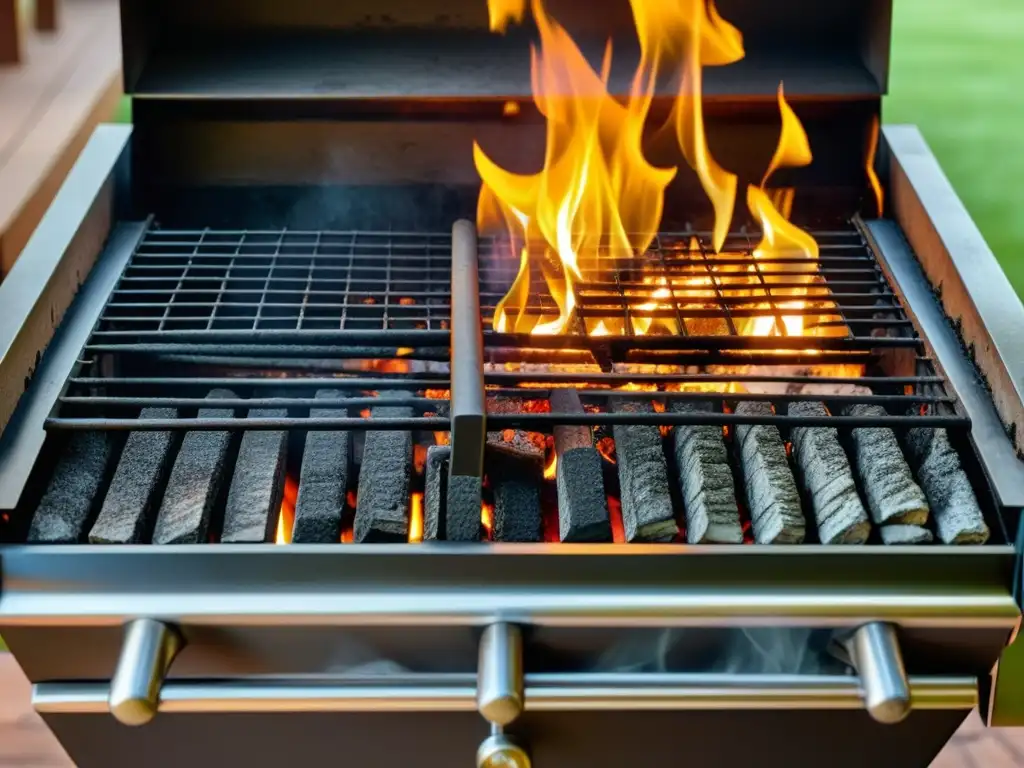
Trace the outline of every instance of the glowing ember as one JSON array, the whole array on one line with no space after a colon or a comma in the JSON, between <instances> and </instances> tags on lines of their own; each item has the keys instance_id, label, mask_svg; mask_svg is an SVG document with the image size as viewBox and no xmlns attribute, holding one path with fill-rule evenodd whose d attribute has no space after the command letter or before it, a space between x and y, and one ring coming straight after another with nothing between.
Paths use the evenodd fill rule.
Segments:
<instances>
[{"instance_id":1,"label":"glowing ember","mask_svg":"<svg viewBox=\"0 0 1024 768\"><path fill-rule=\"evenodd\" d=\"M543 471L543 476L545 480L551 480L555 479L557 471L557 454L553 451L551 451L549 459Z\"/></svg>"},{"instance_id":2,"label":"glowing ember","mask_svg":"<svg viewBox=\"0 0 1024 768\"><path fill-rule=\"evenodd\" d=\"M494 512L493 505L489 502L485 501L482 503L481 514L481 523L487 539L490 540L493 535L493 522Z\"/></svg>"},{"instance_id":3,"label":"glowing ember","mask_svg":"<svg viewBox=\"0 0 1024 768\"><path fill-rule=\"evenodd\" d=\"M295 507L298 491L298 483L290 476L286 476L278 520L275 540L275 544L290 544L292 540L292 535L294 523Z\"/></svg>"},{"instance_id":4,"label":"glowing ember","mask_svg":"<svg viewBox=\"0 0 1024 768\"><path fill-rule=\"evenodd\" d=\"M425 467L427 450L426 446L419 444L415 444L413 447L413 465L416 473L422 475Z\"/></svg>"},{"instance_id":5,"label":"glowing ember","mask_svg":"<svg viewBox=\"0 0 1024 768\"><path fill-rule=\"evenodd\" d=\"M612 538L614 543L625 543L625 538L624 525L620 500L616 497L608 496L607 501L612 532Z\"/></svg>"},{"instance_id":6,"label":"glowing ember","mask_svg":"<svg viewBox=\"0 0 1024 768\"><path fill-rule=\"evenodd\" d=\"M418 543L422 542L424 529L423 506L424 500L423 492L415 491L411 494L410 503L409 526L408 541L411 543Z\"/></svg>"},{"instance_id":7,"label":"glowing ember","mask_svg":"<svg viewBox=\"0 0 1024 768\"><path fill-rule=\"evenodd\" d=\"M609 437L601 437L596 444L596 448L602 457L611 464L616 464L615 451L615 446L613 438Z\"/></svg>"}]
</instances>

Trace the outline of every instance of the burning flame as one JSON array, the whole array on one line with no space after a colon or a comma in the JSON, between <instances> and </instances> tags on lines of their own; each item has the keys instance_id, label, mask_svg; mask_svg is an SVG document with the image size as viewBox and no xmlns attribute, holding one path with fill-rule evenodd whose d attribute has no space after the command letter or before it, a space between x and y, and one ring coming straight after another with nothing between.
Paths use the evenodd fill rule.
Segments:
<instances>
[{"instance_id":1,"label":"burning flame","mask_svg":"<svg viewBox=\"0 0 1024 768\"><path fill-rule=\"evenodd\" d=\"M292 540L296 502L298 491L298 483L290 476L286 476L284 486L277 526L275 540L275 544L290 544Z\"/></svg>"},{"instance_id":2,"label":"burning flame","mask_svg":"<svg viewBox=\"0 0 1024 768\"><path fill-rule=\"evenodd\" d=\"M424 499L424 494L420 491L415 491L411 494L410 501L410 509L408 539L409 543L419 543L423 541L424 527L423 507Z\"/></svg>"},{"instance_id":3,"label":"burning flame","mask_svg":"<svg viewBox=\"0 0 1024 768\"><path fill-rule=\"evenodd\" d=\"M763 233L762 240L753 253L755 260L772 259L807 259L806 263L788 263L776 265L778 270L789 274L762 278L769 285L781 282L812 282L819 254L818 244L809 234L790 222L789 217L793 195L788 191L775 195L776 201L785 208L782 212L765 189L771 177L778 168L807 166L813 159L806 133L799 119L785 99L784 87L781 83L778 90L778 101L782 119L782 127L778 144L772 159L759 187L749 186L747 192L747 204L752 215L759 220ZM779 329L774 315L754 317L741 332L745 335L760 336L777 335L800 336L804 331L804 315L782 316L783 328ZM772 296L803 296L808 292L805 288L772 289ZM807 306L804 300L776 303L780 309L802 309Z\"/></svg>"},{"instance_id":4,"label":"burning flame","mask_svg":"<svg viewBox=\"0 0 1024 768\"><path fill-rule=\"evenodd\" d=\"M520 270L510 290L495 312L494 329L541 334L563 334L573 317L577 302L575 286L582 280L584 270L598 270L600 256L613 257L646 251L660 222L665 189L675 176L675 170L657 168L648 163L642 152L642 133L652 98L653 74L638 70L627 104L620 103L607 92L612 50L608 45L600 72L595 72L567 32L547 15L542 0L533 0L530 7L540 35L540 47L532 49L531 70L534 102L547 124L547 144L543 170L533 175L512 174L494 163L476 143L473 156L483 183L478 204L478 228L485 233L505 229L520 251ZM535 322L524 315L533 266L541 271L559 311L556 317ZM502 28L524 4L490 1L492 24ZM514 322L507 314L516 309Z\"/></svg>"},{"instance_id":5,"label":"burning flame","mask_svg":"<svg viewBox=\"0 0 1024 768\"><path fill-rule=\"evenodd\" d=\"M552 450L550 457L543 470L543 478L546 480L552 480L556 478L557 472L557 454Z\"/></svg>"},{"instance_id":6,"label":"burning flame","mask_svg":"<svg viewBox=\"0 0 1024 768\"><path fill-rule=\"evenodd\" d=\"M876 200L877 212L878 217L881 217L884 211L884 193L875 169L875 165L880 135L880 120L876 114L872 121L869 137L869 143L866 161L866 172Z\"/></svg>"},{"instance_id":7,"label":"burning flame","mask_svg":"<svg viewBox=\"0 0 1024 768\"><path fill-rule=\"evenodd\" d=\"M486 539L492 539L493 529L494 510L493 506L490 502L484 501L481 508L481 523L486 535Z\"/></svg>"},{"instance_id":8,"label":"burning flame","mask_svg":"<svg viewBox=\"0 0 1024 768\"><path fill-rule=\"evenodd\" d=\"M490 29L495 32L504 33L510 23L522 23L526 8L526 0L488 0Z\"/></svg>"},{"instance_id":9,"label":"burning flame","mask_svg":"<svg viewBox=\"0 0 1024 768\"><path fill-rule=\"evenodd\" d=\"M745 56L743 35L720 15L713 0L629 0L642 53L627 97L621 102L608 92L612 50L608 44L600 70L595 72L567 32L547 14L543 0L530 0L529 7L540 34L540 44L531 51L532 97L547 126L544 167L534 175L516 175L495 164L476 143L473 157L482 180L477 215L480 232L506 236L519 268L511 287L496 307L492 323L497 332L564 334L576 320L580 282L605 278L609 261L645 253L660 225L665 191L678 169L653 167L643 155L643 134L654 96L655 83L666 75L676 76L680 84L663 131L671 131L687 164L695 171L715 213L711 246L717 254L724 247L737 196L737 177L716 163L708 145L703 109L703 67L733 64ZM750 287L751 305L765 313L738 324L737 333L758 336L805 334L806 297L817 273L818 245L810 235L790 221L795 190L767 188L777 169L807 166L813 159L805 129L788 103L781 83L777 93L782 125L778 144L760 184L747 189L745 203L764 231L749 271L735 276ZM642 336L661 328L675 335L683 332L676 317L653 317L656 310L700 307L715 298L711 276L645 278L649 290L631 318L631 333ZM502 32L525 17L528 0L489 0L491 30ZM530 303L532 277L541 275L558 312L541 315ZM623 319L587 317L583 327L592 337L627 333ZM788 274L763 276L757 262L776 259L794 260L771 270ZM869 162L869 174L880 200L881 191ZM779 283L800 284L796 287L772 288ZM870 155L878 147L875 134Z\"/></svg>"},{"instance_id":10,"label":"burning flame","mask_svg":"<svg viewBox=\"0 0 1024 768\"><path fill-rule=\"evenodd\" d=\"M707 144L702 103L702 66L725 66L740 60L745 56L742 34L719 15L713 0L630 0L641 48L641 62L637 77L652 82L666 67L681 68L681 86L673 107L670 121L686 161L696 172L715 210L713 245L715 252L721 251L731 222L736 195L737 179L714 161Z\"/></svg>"}]
</instances>

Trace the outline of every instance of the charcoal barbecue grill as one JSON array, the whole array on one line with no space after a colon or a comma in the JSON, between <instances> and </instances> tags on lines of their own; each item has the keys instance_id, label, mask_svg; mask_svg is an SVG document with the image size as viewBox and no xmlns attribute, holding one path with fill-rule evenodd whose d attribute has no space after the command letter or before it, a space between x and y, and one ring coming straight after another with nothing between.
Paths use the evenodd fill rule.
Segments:
<instances>
[{"instance_id":1,"label":"charcoal barbecue grill","mask_svg":"<svg viewBox=\"0 0 1024 768\"><path fill-rule=\"evenodd\" d=\"M746 34L746 59L705 71L705 109L716 156L742 179L759 179L779 133L775 94L780 79L812 142L815 163L792 174L795 219L820 245L812 276L795 276L790 260L753 258L760 232L738 216L721 252L713 252L708 201L685 173L669 187L661 231L647 250L583 264L577 312L563 334L535 335L494 321L519 264L502 237L479 232L472 223L479 184L469 149L475 139L509 167L530 172L543 150L543 121L530 101L528 31L490 35L484 0L292 2L122 0L125 90L134 96L134 126L98 128L17 264L1 285L0 339L0 631L33 685L33 704L79 767L322 764L344 759L362 766L478 766L771 765L927 765L974 706L995 726L1023 725L1014 641L1021 614L1018 525L1024 502L1022 306L916 129L900 125L875 133L887 82L891 3L886 0L817 3L720 0L719 11ZM625 90L632 29L626 2L548 4L589 54L617 37L610 88ZM555 298L537 289L523 312L550 315ZM751 336L741 328L765 315L777 332ZM877 172L886 206L879 212L867 168ZM786 333L793 316L814 333Z\"/></svg>"}]
</instances>

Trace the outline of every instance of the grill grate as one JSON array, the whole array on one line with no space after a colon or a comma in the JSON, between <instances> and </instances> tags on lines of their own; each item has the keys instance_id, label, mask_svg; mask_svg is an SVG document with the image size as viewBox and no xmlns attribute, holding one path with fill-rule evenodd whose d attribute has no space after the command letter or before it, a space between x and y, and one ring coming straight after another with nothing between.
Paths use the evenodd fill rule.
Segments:
<instances>
[{"instance_id":1,"label":"grill grate","mask_svg":"<svg viewBox=\"0 0 1024 768\"><path fill-rule=\"evenodd\" d=\"M277 429L309 424L317 390L340 389L348 418L322 420L321 429L366 428L448 431L447 405L451 306L451 235L385 232L149 230L136 248L84 348L79 365L48 424L49 428L84 430ZM412 416L395 419L370 418L369 408L398 405L412 409ZM146 407L180 408L177 418L136 418ZM199 407L233 409L235 416L201 420L194 416ZM287 409L287 415L258 419L244 417L249 408ZM224 387L237 397L208 399L209 391Z\"/></svg>"},{"instance_id":2,"label":"grill grate","mask_svg":"<svg viewBox=\"0 0 1024 768\"><path fill-rule=\"evenodd\" d=\"M471 226L461 221L450 234L150 231L129 261L45 427L77 434L55 443L63 457L122 451L113 501L92 540L136 540L149 506L135 503L134 458L152 441L175 446L174 470L208 464L213 449L219 484L264 492L257 516L224 502L221 486L207 484L218 511L213 525L191 506L185 532L161 527L153 542L254 534L261 542L294 528L324 540L664 541L703 542L709 519L729 507L709 542L865 541L930 540L933 534L911 520L898 531L875 519L873 529L860 505L868 464L889 463L870 477L910 472L901 461L932 435L957 464L956 488L967 498L982 481L967 436L969 426L859 230L815 232L822 259L759 259L745 233L731 236L722 255L708 253L706 233L661 234L644 255L583 262L578 307L565 334L532 335L527 326L557 318L555 299L534 279L525 327L495 329L491 320L519 265L499 239L476 240ZM308 457L320 457L333 479L329 526L294 522ZM988 537L978 510L963 535ZM60 474L81 472L77 459L57 469L55 488L67 486ZM40 525L30 540L62 535L60 527ZM885 443L885 449L861 455L869 438ZM837 502L829 492L834 475L845 493ZM775 326L767 335L752 334L753 322ZM947 432L909 431L913 427L942 427ZM890 427L894 434L854 427ZM307 502L302 515L320 514ZM181 494L167 492L172 508Z\"/></svg>"},{"instance_id":3,"label":"grill grate","mask_svg":"<svg viewBox=\"0 0 1024 768\"><path fill-rule=\"evenodd\" d=\"M816 263L800 256L755 258L756 241L746 231L730 234L720 255L710 251L710 232L660 233L645 253L620 255L607 250L590 259L581 258L576 312L567 333L555 336L530 336L529 346L547 348L608 347L618 358L639 350L681 350L706 357L742 350L745 364L780 363L776 350L810 350L855 356L860 351L885 347L916 348L919 344L911 324L859 230L851 229L812 232L821 252ZM523 330L558 317L558 308L534 259L531 268L531 299L525 310L523 326L512 322L499 333L490 322L510 280L509 264L519 262L509 256L509 243L491 240L481 257L482 301L491 346L522 346ZM775 321L770 335L751 335L751 322L765 317ZM798 317L805 327L794 335L788 327ZM751 359L749 354L772 349L772 357Z\"/></svg>"},{"instance_id":4,"label":"grill grate","mask_svg":"<svg viewBox=\"0 0 1024 768\"><path fill-rule=\"evenodd\" d=\"M152 229L137 248L105 310L96 334L98 338L119 338L131 332L155 339L171 337L175 331L193 331L211 335L219 331L251 332L270 331L447 330L450 316L451 236L386 232L248 231L165 231Z\"/></svg>"},{"instance_id":5,"label":"grill grate","mask_svg":"<svg viewBox=\"0 0 1024 768\"><path fill-rule=\"evenodd\" d=\"M439 233L173 230L150 229L136 249L84 349L81 362L46 426L51 429L275 429L292 426L315 429L359 428L449 430L446 402L450 388L452 235ZM790 402L825 399L833 412L821 421L838 426L966 426L906 314L857 227L847 229L813 232L821 253L816 265L802 258L754 258L754 239L744 231L730 235L721 254L710 253L708 232L661 233L645 254L627 259L608 253L582 263L578 310L566 334L545 336L496 331L491 324L496 307L515 275L518 259L510 258L508 244L492 238L479 241L479 290L486 359L484 377L488 397L536 402L562 386L576 388L587 407L583 413L566 416L526 407L493 413L487 421L492 428L550 431L556 423L603 424L743 423L814 424L814 418L788 415ZM723 405L710 414L608 413L607 396L627 384L653 391L663 405L674 398L706 399ZM343 389L349 418L308 419L316 389ZM558 306L536 278L526 311L531 323L556 318ZM219 399L212 407L236 409L237 417L199 421L193 416L213 388L228 388L236 397ZM840 416L842 407L857 403L882 404L888 415L871 418ZM401 419L370 419L367 408L400 404L415 414ZM770 401L773 413L756 417L730 412L742 400ZM181 408L177 419L138 419L140 408ZM286 417L245 419L242 408L285 408ZM774 317L774 336L750 336L749 322ZM815 335L789 335L790 318L801 318ZM865 375L843 375L849 364Z\"/></svg>"}]
</instances>

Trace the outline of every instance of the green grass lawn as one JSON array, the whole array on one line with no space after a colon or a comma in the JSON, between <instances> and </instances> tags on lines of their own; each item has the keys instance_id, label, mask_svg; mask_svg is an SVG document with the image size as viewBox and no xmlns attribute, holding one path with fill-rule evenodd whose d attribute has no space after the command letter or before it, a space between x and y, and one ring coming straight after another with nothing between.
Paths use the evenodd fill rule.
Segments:
<instances>
[{"instance_id":1,"label":"green grass lawn","mask_svg":"<svg viewBox=\"0 0 1024 768\"><path fill-rule=\"evenodd\" d=\"M894 0L895 12L890 94L884 106L883 122L917 124L1019 293L1024 294L1024 0Z\"/></svg>"}]
</instances>

